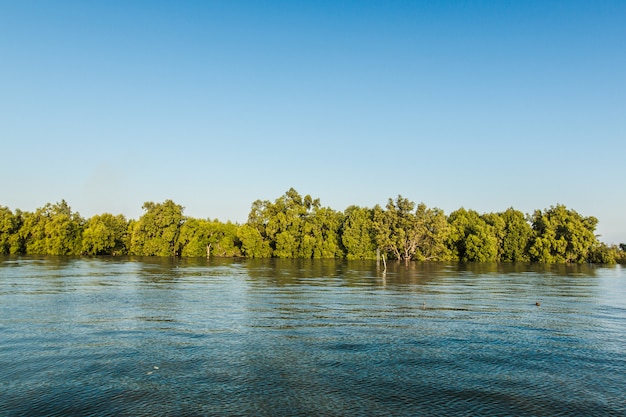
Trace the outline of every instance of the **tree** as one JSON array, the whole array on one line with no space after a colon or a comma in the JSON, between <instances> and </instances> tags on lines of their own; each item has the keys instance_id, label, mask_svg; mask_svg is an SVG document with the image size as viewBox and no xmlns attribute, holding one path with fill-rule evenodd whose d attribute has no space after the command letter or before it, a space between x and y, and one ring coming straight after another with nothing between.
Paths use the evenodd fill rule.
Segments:
<instances>
[{"instance_id":1,"label":"tree","mask_svg":"<svg viewBox=\"0 0 626 417\"><path fill-rule=\"evenodd\" d=\"M373 222L373 228L375 232L375 239L378 247L391 254L393 258L407 261L412 259L427 260L443 260L449 257L447 248L444 243L448 227L445 221L445 216L441 210L427 208L425 204L420 203L414 212L415 203L399 195L395 201L390 198L384 210L379 206L374 207Z\"/></svg>"},{"instance_id":2,"label":"tree","mask_svg":"<svg viewBox=\"0 0 626 417\"><path fill-rule=\"evenodd\" d=\"M210 220L188 218L181 228L178 240L178 253L184 257L202 257L207 256L229 257L240 256L241 254L239 238L237 236L238 226L230 222L222 223L217 220L212 221Z\"/></svg>"},{"instance_id":3,"label":"tree","mask_svg":"<svg viewBox=\"0 0 626 417\"><path fill-rule=\"evenodd\" d=\"M313 249L312 258L342 258L344 254L340 242L340 231L342 219L342 214L327 207L314 207L312 217L308 218L304 225L304 236L310 236L313 242Z\"/></svg>"},{"instance_id":4,"label":"tree","mask_svg":"<svg viewBox=\"0 0 626 417\"><path fill-rule=\"evenodd\" d=\"M96 215L89 219L85 225L82 238L82 253L89 255L119 255L127 253L128 249L126 245L128 229L128 222L122 214L115 216L109 213L105 213L100 215Z\"/></svg>"},{"instance_id":5,"label":"tree","mask_svg":"<svg viewBox=\"0 0 626 417\"><path fill-rule=\"evenodd\" d=\"M8 207L0 206L0 254L17 254L23 252L23 246L21 241L19 238L19 231L22 225L23 221L20 210L16 210L15 215Z\"/></svg>"},{"instance_id":6,"label":"tree","mask_svg":"<svg viewBox=\"0 0 626 417\"><path fill-rule=\"evenodd\" d=\"M318 240L316 234L317 227L314 220L315 211L321 208L319 199L314 199L307 195L303 198L295 189L291 188L283 195L273 202L257 200L253 204L247 221L248 226L257 230L263 241L268 242L274 257L281 258L314 258ZM318 229L322 235L325 225ZM254 236L246 229L246 234L250 237ZM318 254L322 256L322 250Z\"/></svg>"},{"instance_id":7,"label":"tree","mask_svg":"<svg viewBox=\"0 0 626 417\"><path fill-rule=\"evenodd\" d=\"M449 234L449 227L445 214L441 209L435 208L427 208L425 204L420 203L417 208L415 215L417 225L414 238L418 243L415 255L415 259L423 261L439 261L450 260L452 256L449 249L445 243Z\"/></svg>"},{"instance_id":8,"label":"tree","mask_svg":"<svg viewBox=\"0 0 626 417\"><path fill-rule=\"evenodd\" d=\"M376 244L374 236L375 233L373 225L373 210L356 206L350 206L344 211L343 223L340 231L342 244L345 249L346 258L350 260L363 259L376 259Z\"/></svg>"},{"instance_id":9,"label":"tree","mask_svg":"<svg viewBox=\"0 0 626 417\"><path fill-rule=\"evenodd\" d=\"M588 256L588 261L592 263L601 264L615 264L617 260L617 255L616 257L618 251L610 247L603 243L599 243L591 248Z\"/></svg>"},{"instance_id":10,"label":"tree","mask_svg":"<svg viewBox=\"0 0 626 417\"><path fill-rule=\"evenodd\" d=\"M183 214L183 207L174 203L171 199L164 202L156 204L152 202L145 202L142 208L146 211L134 225L131 242L130 253L135 255L146 256L177 256L179 247L178 240L181 228L186 219Z\"/></svg>"},{"instance_id":11,"label":"tree","mask_svg":"<svg viewBox=\"0 0 626 417\"><path fill-rule=\"evenodd\" d=\"M25 253L30 254L57 255L77 255L81 253L82 228L85 220L77 213L72 211L68 204L63 200L53 205L49 203L42 208L37 209L35 213L24 213L24 221L19 233L25 245Z\"/></svg>"},{"instance_id":12,"label":"tree","mask_svg":"<svg viewBox=\"0 0 626 417\"><path fill-rule=\"evenodd\" d=\"M272 250L268 241L264 239L259 229L249 224L244 224L238 228L237 235L238 238L241 243L241 247L242 255L251 258L268 258L272 256Z\"/></svg>"},{"instance_id":13,"label":"tree","mask_svg":"<svg viewBox=\"0 0 626 417\"><path fill-rule=\"evenodd\" d=\"M526 220L526 216L521 212L510 208L500 214L504 224L504 235L500 244L500 260L505 262L510 261L529 261L528 246L533 232L530 223Z\"/></svg>"},{"instance_id":14,"label":"tree","mask_svg":"<svg viewBox=\"0 0 626 417\"><path fill-rule=\"evenodd\" d=\"M241 256L241 243L238 238L238 230L239 226L231 222L222 223L216 220L209 222L208 246L210 247L210 253L215 256L222 257L232 257Z\"/></svg>"},{"instance_id":15,"label":"tree","mask_svg":"<svg viewBox=\"0 0 626 417\"><path fill-rule=\"evenodd\" d=\"M398 195L397 200L389 199L385 209L377 205L374 209L374 226L377 246L384 251L390 253L393 259L409 261L416 249L416 245L410 239L411 231L415 226L415 220L412 212L416 204Z\"/></svg>"},{"instance_id":16,"label":"tree","mask_svg":"<svg viewBox=\"0 0 626 417\"><path fill-rule=\"evenodd\" d=\"M453 253L454 258L462 261L481 262L492 262L497 260L498 252L498 240L495 233L494 227L490 225L474 210L468 210L461 208L451 213L448 219L450 226L450 233L448 239L448 244Z\"/></svg>"},{"instance_id":17,"label":"tree","mask_svg":"<svg viewBox=\"0 0 626 417\"><path fill-rule=\"evenodd\" d=\"M595 217L583 217L575 211L567 209L564 205L558 205L544 211L536 210L532 217L532 227L534 235L530 243L529 253L532 261L550 263L562 263L566 262L580 263L589 261L590 250L600 244L594 234L597 221Z\"/></svg>"},{"instance_id":18,"label":"tree","mask_svg":"<svg viewBox=\"0 0 626 417\"><path fill-rule=\"evenodd\" d=\"M626 244L622 243L618 244L620 245L614 247L613 250L614 258L617 262L621 264L626 263Z\"/></svg>"},{"instance_id":19,"label":"tree","mask_svg":"<svg viewBox=\"0 0 626 417\"><path fill-rule=\"evenodd\" d=\"M210 231L209 222L205 220L191 218L187 218L181 227L179 236L177 241L179 254L184 257L199 257L208 256L207 247L209 244L209 239Z\"/></svg>"}]
</instances>

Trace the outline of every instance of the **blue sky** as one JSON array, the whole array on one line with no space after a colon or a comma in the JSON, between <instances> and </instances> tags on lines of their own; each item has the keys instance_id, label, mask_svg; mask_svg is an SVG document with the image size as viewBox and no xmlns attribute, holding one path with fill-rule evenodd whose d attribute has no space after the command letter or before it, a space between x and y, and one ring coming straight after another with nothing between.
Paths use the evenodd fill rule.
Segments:
<instances>
[{"instance_id":1,"label":"blue sky","mask_svg":"<svg viewBox=\"0 0 626 417\"><path fill-rule=\"evenodd\" d=\"M29 211L63 198L85 217L107 212L139 218L143 202L171 199L185 207L188 216L244 222L254 199L275 200L291 187L320 199L322 204L341 211L351 204L372 207L398 195L450 212L462 207L483 212L502 211L511 206L526 213L560 204L600 220L597 231L607 243L626 242L626 193L623 188L626 145L626 1L182 1L0 1L0 120L1 160L0 205Z\"/></svg>"}]
</instances>

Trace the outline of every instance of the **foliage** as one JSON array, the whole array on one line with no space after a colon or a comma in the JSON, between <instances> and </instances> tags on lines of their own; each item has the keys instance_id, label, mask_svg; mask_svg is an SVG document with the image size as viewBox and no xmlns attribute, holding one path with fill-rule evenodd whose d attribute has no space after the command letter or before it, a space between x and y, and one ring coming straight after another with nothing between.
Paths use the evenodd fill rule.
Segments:
<instances>
[{"instance_id":1,"label":"foliage","mask_svg":"<svg viewBox=\"0 0 626 417\"><path fill-rule=\"evenodd\" d=\"M85 220L64 201L54 204L48 204L32 213L0 206L0 254L89 255L122 255L203 257L207 256L261 258L345 258L350 260L375 259L380 250L387 258L400 260L435 261L456 260L478 262L519 262L568 263L573 262L626 263L626 244L608 246L600 242L594 233L597 222L596 217L585 217L560 205L528 215L510 208L503 212L482 214L462 207L446 216L442 210L415 203L399 195L396 199L389 199L385 207L377 205L373 208L350 206L342 213L321 205L319 199L301 195L292 188L273 202L262 200L253 201L247 222L243 225L186 217L181 206L170 200L160 203L147 202L143 204L144 214L137 220L107 213L97 215Z\"/></svg>"},{"instance_id":2,"label":"foliage","mask_svg":"<svg viewBox=\"0 0 626 417\"><path fill-rule=\"evenodd\" d=\"M535 233L530 245L529 254L532 261L548 263L577 263L588 262L591 250L599 245L594 233L597 222L596 217L583 217L575 211L567 209L564 205L559 205L543 211L536 210L532 217L532 227Z\"/></svg>"},{"instance_id":3,"label":"foliage","mask_svg":"<svg viewBox=\"0 0 626 417\"><path fill-rule=\"evenodd\" d=\"M209 251L207 248L209 244L210 225L208 221L192 218L188 218L181 227L179 236L177 242L179 254L184 257L200 257L209 255Z\"/></svg>"},{"instance_id":4,"label":"foliage","mask_svg":"<svg viewBox=\"0 0 626 417\"><path fill-rule=\"evenodd\" d=\"M496 233L496 227L490 224L474 210L468 210L461 208L451 213L448 219L451 228L448 237L448 244L453 253L454 258L462 261L483 262L492 262L498 260L498 239Z\"/></svg>"},{"instance_id":5,"label":"foliage","mask_svg":"<svg viewBox=\"0 0 626 417\"><path fill-rule=\"evenodd\" d=\"M591 248L588 257L588 262L599 264L612 264L616 263L618 256L617 251L603 243L598 243Z\"/></svg>"},{"instance_id":6,"label":"foliage","mask_svg":"<svg viewBox=\"0 0 626 417\"><path fill-rule=\"evenodd\" d=\"M622 243L618 245L620 246L613 246L612 245L611 250L614 256L615 261L618 263L622 264L626 264L626 244Z\"/></svg>"},{"instance_id":7,"label":"foliage","mask_svg":"<svg viewBox=\"0 0 626 417\"><path fill-rule=\"evenodd\" d=\"M222 257L234 257L241 256L241 252L240 248L241 244L237 236L238 232L238 226L230 222L224 223L217 221L209 222L208 246L211 255Z\"/></svg>"},{"instance_id":8,"label":"foliage","mask_svg":"<svg viewBox=\"0 0 626 417\"><path fill-rule=\"evenodd\" d=\"M82 242L82 253L89 255L119 255L127 253L127 246L128 222L123 215L119 215L115 216L108 213L103 213L105 214L92 216L86 223L83 231Z\"/></svg>"},{"instance_id":9,"label":"foliage","mask_svg":"<svg viewBox=\"0 0 626 417\"><path fill-rule=\"evenodd\" d=\"M450 232L448 223L445 214L441 209L435 208L427 208L425 204L420 203L417 208L416 212L417 228L417 235L419 242L415 256L416 260L427 261L442 261L451 259L451 253L446 244L446 241Z\"/></svg>"},{"instance_id":10,"label":"foliage","mask_svg":"<svg viewBox=\"0 0 626 417\"><path fill-rule=\"evenodd\" d=\"M24 242L24 252L28 254L59 255L79 255L82 249L81 242L84 219L77 213L73 212L66 202L62 201L53 205L49 203L42 208L37 209L34 213L24 213L23 222L19 232L20 239Z\"/></svg>"},{"instance_id":11,"label":"foliage","mask_svg":"<svg viewBox=\"0 0 626 417\"><path fill-rule=\"evenodd\" d=\"M340 233L341 237L341 242L344 248L346 254L346 258L350 260L365 259L375 259L377 246L374 238L373 215L373 210L356 206L350 206L344 211L343 222Z\"/></svg>"},{"instance_id":12,"label":"foliage","mask_svg":"<svg viewBox=\"0 0 626 417\"><path fill-rule=\"evenodd\" d=\"M499 215L503 222L504 226L500 247L501 247L499 261L529 261L528 246L533 233L530 223L526 220L526 216L521 212L510 208Z\"/></svg>"},{"instance_id":13,"label":"foliage","mask_svg":"<svg viewBox=\"0 0 626 417\"><path fill-rule=\"evenodd\" d=\"M415 203L399 195L395 201L390 198L384 210L379 206L374 207L373 224L375 235L375 240L379 248L390 254L391 258L408 261L412 259L425 260L447 260L451 255L445 243L449 230L444 213L439 209L428 209L425 204L420 203L415 210Z\"/></svg>"},{"instance_id":14,"label":"foliage","mask_svg":"<svg viewBox=\"0 0 626 417\"><path fill-rule=\"evenodd\" d=\"M23 221L21 213L19 210L14 214L8 207L0 206L0 254L17 254L23 252L23 245L19 235L19 231L22 225Z\"/></svg>"},{"instance_id":15,"label":"foliage","mask_svg":"<svg viewBox=\"0 0 626 417\"><path fill-rule=\"evenodd\" d=\"M145 256L174 256L179 255L178 250L178 241L181 228L186 219L183 215L183 207L174 203L172 200L167 200L163 203L158 203L148 202L144 203L143 208L146 212L137 222L134 226L131 240L130 253L134 255Z\"/></svg>"},{"instance_id":16,"label":"foliage","mask_svg":"<svg viewBox=\"0 0 626 417\"><path fill-rule=\"evenodd\" d=\"M304 226L304 235L308 237L312 244L312 258L342 258L344 255L341 244L340 231L343 218L342 214L327 207L314 207L312 216Z\"/></svg>"},{"instance_id":17,"label":"foliage","mask_svg":"<svg viewBox=\"0 0 626 417\"><path fill-rule=\"evenodd\" d=\"M246 227L240 233L244 253L251 253L253 257L265 257L269 255L268 246L272 256L279 258L331 258L343 256L339 232L342 222L342 215L330 209L321 207L319 199L314 199L309 195L302 197L295 189L292 188L273 202L257 200L253 203Z\"/></svg>"},{"instance_id":18,"label":"foliage","mask_svg":"<svg viewBox=\"0 0 626 417\"><path fill-rule=\"evenodd\" d=\"M416 249L416 243L413 237L413 231L415 224L413 216L414 203L398 195L397 200L389 199L385 209L377 205L374 209L374 227L377 246L386 253L390 254L392 258L399 260L410 260Z\"/></svg>"},{"instance_id":19,"label":"foliage","mask_svg":"<svg viewBox=\"0 0 626 417\"><path fill-rule=\"evenodd\" d=\"M249 224L245 224L238 228L237 237L241 243L241 249L242 255L251 258L268 258L272 256L272 250L268 241L264 239L259 229Z\"/></svg>"}]
</instances>

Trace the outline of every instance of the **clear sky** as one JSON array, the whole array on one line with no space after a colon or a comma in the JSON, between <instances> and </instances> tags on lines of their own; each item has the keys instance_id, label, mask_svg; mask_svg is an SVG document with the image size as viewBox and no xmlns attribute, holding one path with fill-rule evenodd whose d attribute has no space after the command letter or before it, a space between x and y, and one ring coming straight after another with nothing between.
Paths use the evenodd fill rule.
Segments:
<instances>
[{"instance_id":1,"label":"clear sky","mask_svg":"<svg viewBox=\"0 0 626 417\"><path fill-rule=\"evenodd\" d=\"M598 232L606 243L626 242L626 1L578 1L340 1L166 1L59 1L0 0L0 205L27 211L64 199L85 217L108 212L138 219L145 201L175 200L189 216L244 222L254 199L275 200L291 187L321 200L322 205L342 211L351 204L372 207L398 195L450 212L462 207L483 212L502 211L511 206L526 213L559 204L599 219Z\"/></svg>"}]
</instances>

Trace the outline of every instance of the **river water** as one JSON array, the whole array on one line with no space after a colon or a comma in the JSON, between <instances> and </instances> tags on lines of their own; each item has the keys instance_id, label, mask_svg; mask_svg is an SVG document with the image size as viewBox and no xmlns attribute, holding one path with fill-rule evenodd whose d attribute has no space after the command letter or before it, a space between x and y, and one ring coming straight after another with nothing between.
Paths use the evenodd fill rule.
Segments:
<instances>
[{"instance_id":1,"label":"river water","mask_svg":"<svg viewBox=\"0 0 626 417\"><path fill-rule=\"evenodd\" d=\"M626 268L618 266L498 264L390 263L385 274L374 262L283 260L186 260L143 258L72 258L0 257L0 416L72 415L127 416L175 416L238 415L271 416L483 415L496 416L626 415Z\"/></svg>"}]
</instances>

